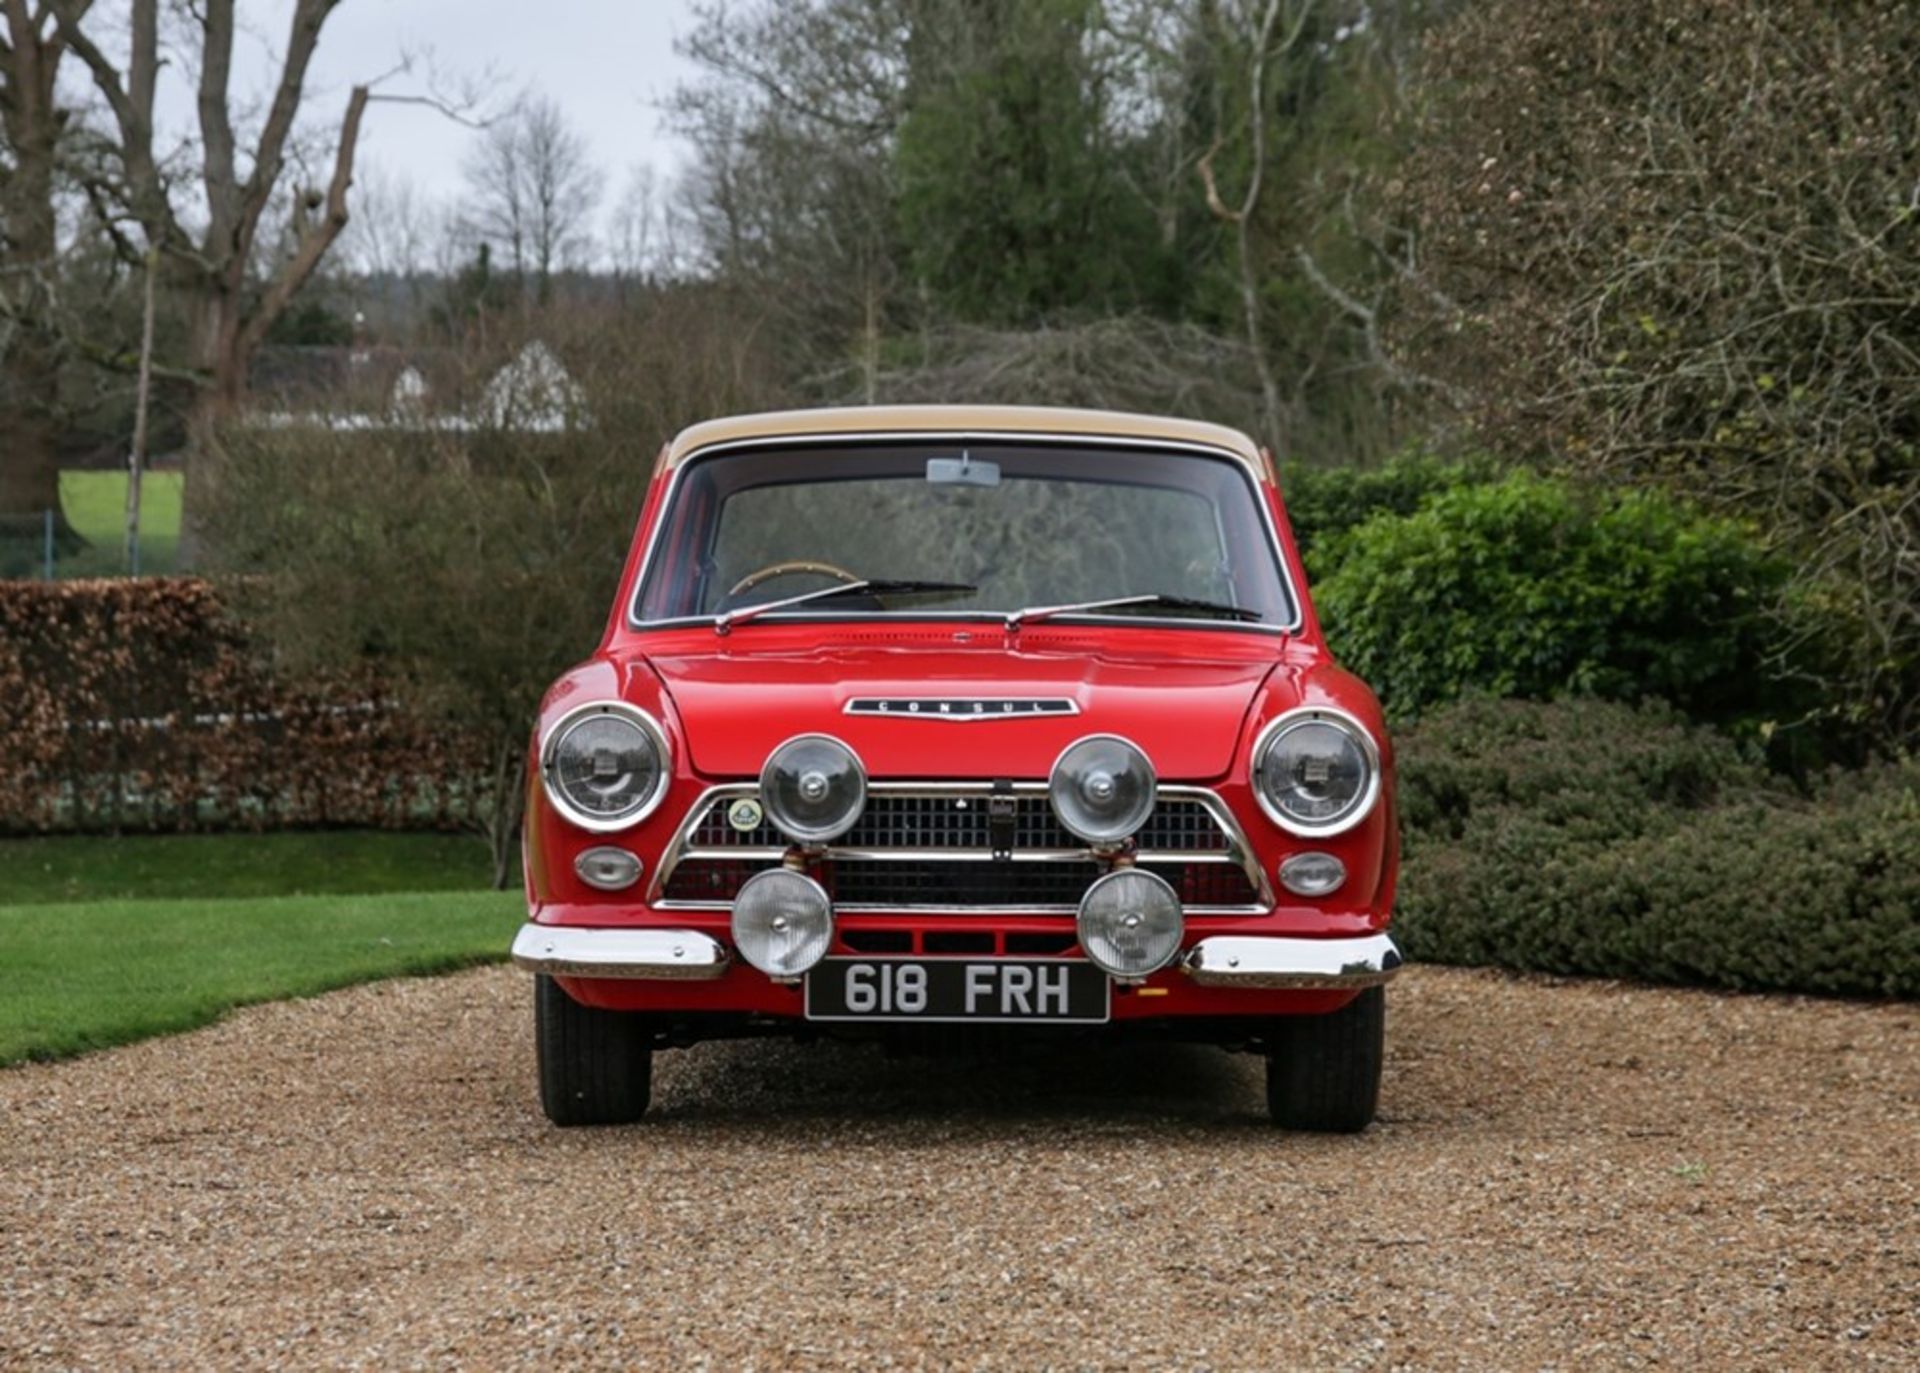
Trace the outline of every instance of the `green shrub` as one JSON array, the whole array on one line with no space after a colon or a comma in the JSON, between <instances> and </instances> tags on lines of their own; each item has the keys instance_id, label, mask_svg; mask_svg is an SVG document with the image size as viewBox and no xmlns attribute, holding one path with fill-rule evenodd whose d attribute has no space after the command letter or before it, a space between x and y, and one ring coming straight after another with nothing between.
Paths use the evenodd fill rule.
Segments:
<instances>
[{"instance_id":1,"label":"green shrub","mask_svg":"<svg viewBox=\"0 0 1920 1373\"><path fill-rule=\"evenodd\" d=\"M1289 464L1282 468L1280 483L1290 523L1303 558L1316 578L1331 571L1330 551L1338 542L1338 536L1380 514L1411 515L1440 492L1497 479L1497 469L1484 457L1450 461L1420 453L1408 453L1376 468L1315 468Z\"/></svg>"},{"instance_id":2,"label":"green shrub","mask_svg":"<svg viewBox=\"0 0 1920 1373\"><path fill-rule=\"evenodd\" d=\"M1586 840L1609 842L1636 837L1666 823L1669 811L1697 809L1778 785L1731 741L1712 729L1690 723L1661 702L1632 707L1586 697L1551 703L1471 698L1435 712L1399 739L1399 810L1407 833L1458 839L1474 816L1490 809L1527 813Z\"/></svg>"},{"instance_id":3,"label":"green shrub","mask_svg":"<svg viewBox=\"0 0 1920 1373\"><path fill-rule=\"evenodd\" d=\"M1784 788L1724 737L1682 721L1669 710L1591 701L1544 703L1475 700L1438 710L1405 735L1399 749L1404 851L1397 929L1412 958L1744 989L1916 997L1920 991L1920 767L1833 773L1808 797Z\"/></svg>"},{"instance_id":4,"label":"green shrub","mask_svg":"<svg viewBox=\"0 0 1920 1373\"><path fill-rule=\"evenodd\" d=\"M1667 698L1695 717L1730 721L1787 710L1786 689L1764 669L1772 637L1766 615L1786 574L1739 522L1706 515L1656 491L1596 493L1517 471L1495 482L1463 485L1430 496L1411 514L1380 513L1333 539L1317 558L1326 571L1314 594L1328 638L1345 663L1374 686L1391 712L1404 717L1471 692L1542 699L1568 694Z\"/></svg>"}]
</instances>

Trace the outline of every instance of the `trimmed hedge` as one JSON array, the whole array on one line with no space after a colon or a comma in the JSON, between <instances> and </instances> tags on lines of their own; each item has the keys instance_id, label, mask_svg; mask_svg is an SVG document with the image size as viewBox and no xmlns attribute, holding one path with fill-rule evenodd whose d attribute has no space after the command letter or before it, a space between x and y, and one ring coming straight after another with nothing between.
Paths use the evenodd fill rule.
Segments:
<instances>
[{"instance_id":1,"label":"trimmed hedge","mask_svg":"<svg viewBox=\"0 0 1920 1373\"><path fill-rule=\"evenodd\" d=\"M204 581L182 578L0 583L0 833L324 825L454 827L469 823L474 771L459 742L385 706L378 681L364 673L293 681L274 675Z\"/></svg>"},{"instance_id":2,"label":"trimmed hedge","mask_svg":"<svg viewBox=\"0 0 1920 1373\"><path fill-rule=\"evenodd\" d=\"M1720 734L1686 723L1669 709L1584 700L1550 704L1472 699L1434 712L1400 738L1398 752L1404 856L1396 929L1413 959L1754 990L1920 998L1920 765L1831 774L1809 797L1790 791Z\"/></svg>"},{"instance_id":3,"label":"trimmed hedge","mask_svg":"<svg viewBox=\"0 0 1920 1373\"><path fill-rule=\"evenodd\" d=\"M1657 491L1590 491L1517 471L1494 482L1473 483L1433 493L1411 514L1382 513L1321 543L1315 557L1317 606L1330 641L1344 663L1373 684L1390 711L1404 719L1471 692L1542 699L1568 694L1670 699L1696 718L1743 722L1791 712L1787 689L1766 670L1774 633L1765 615L1784 583L1786 571L1739 522L1709 516Z\"/></svg>"}]
</instances>

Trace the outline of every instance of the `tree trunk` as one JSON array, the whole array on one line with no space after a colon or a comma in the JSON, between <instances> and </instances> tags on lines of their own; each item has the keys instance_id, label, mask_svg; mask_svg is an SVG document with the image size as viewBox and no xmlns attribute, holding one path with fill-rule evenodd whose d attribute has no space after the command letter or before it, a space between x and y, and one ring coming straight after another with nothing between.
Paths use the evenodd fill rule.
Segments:
<instances>
[{"instance_id":1,"label":"tree trunk","mask_svg":"<svg viewBox=\"0 0 1920 1373\"><path fill-rule=\"evenodd\" d=\"M43 560L46 512L53 511L56 553L71 554L87 544L68 522L61 506L56 427L43 405L57 381L57 370L46 356L48 351L36 340L20 338L8 349L0 385L0 577L37 571Z\"/></svg>"},{"instance_id":2,"label":"tree trunk","mask_svg":"<svg viewBox=\"0 0 1920 1373\"><path fill-rule=\"evenodd\" d=\"M247 398L248 362L242 340L243 319L237 292L213 287L198 308L193 344L195 365L209 380L196 396L187 421L187 441L183 471L182 513L176 565L179 571L191 571L204 556L208 534L202 513L211 506L212 487L219 479L224 428L240 414Z\"/></svg>"},{"instance_id":3,"label":"tree trunk","mask_svg":"<svg viewBox=\"0 0 1920 1373\"><path fill-rule=\"evenodd\" d=\"M59 402L60 355L49 326L57 251L54 172L60 126L53 95L60 49L43 37L36 17L19 0L9 0L5 7L10 45L0 46L0 141L8 145L10 165L0 177L0 289L6 293L7 318L0 320L0 576L15 572L22 548L31 552L27 562L38 564L48 509L54 512L57 550L68 553L86 545L66 520L61 504L57 442L61 429Z\"/></svg>"},{"instance_id":4,"label":"tree trunk","mask_svg":"<svg viewBox=\"0 0 1920 1373\"><path fill-rule=\"evenodd\" d=\"M514 860L524 814L527 781L524 745L516 741L501 745L496 755L491 795L487 798L484 822L492 860L494 890L505 890L511 882Z\"/></svg>"},{"instance_id":5,"label":"tree trunk","mask_svg":"<svg viewBox=\"0 0 1920 1373\"><path fill-rule=\"evenodd\" d=\"M0 576L20 570L14 567L20 547L31 549L33 563L39 563L46 511L53 511L57 552L72 553L87 545L67 521L61 504L58 441L62 428L59 413L60 358L53 340L35 323L47 306L46 293L28 280L16 286L15 299L26 318L15 328L10 342L0 333L0 478L0 543L7 544L10 553L0 554Z\"/></svg>"}]
</instances>

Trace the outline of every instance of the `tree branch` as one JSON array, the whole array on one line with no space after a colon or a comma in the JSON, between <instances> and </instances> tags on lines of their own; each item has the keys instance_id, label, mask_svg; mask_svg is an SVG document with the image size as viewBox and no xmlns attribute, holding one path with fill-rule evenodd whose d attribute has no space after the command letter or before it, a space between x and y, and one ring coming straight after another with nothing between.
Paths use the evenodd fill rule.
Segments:
<instances>
[{"instance_id":1,"label":"tree branch","mask_svg":"<svg viewBox=\"0 0 1920 1373\"><path fill-rule=\"evenodd\" d=\"M1238 224L1244 217L1243 213L1227 206L1220 195L1213 165L1214 159L1224 144L1224 133L1217 132L1211 145L1199 161L1196 169L1203 183L1206 199L1210 212L1223 221Z\"/></svg>"},{"instance_id":2,"label":"tree branch","mask_svg":"<svg viewBox=\"0 0 1920 1373\"><path fill-rule=\"evenodd\" d=\"M24 315L5 291L0 291L0 319L8 320L22 328L41 331L102 369L115 372L136 373L139 365L139 352L116 348L73 332L44 309ZM210 378L201 371L165 366L155 362L152 375L198 387L209 385Z\"/></svg>"},{"instance_id":3,"label":"tree branch","mask_svg":"<svg viewBox=\"0 0 1920 1373\"><path fill-rule=\"evenodd\" d=\"M241 346L243 356L248 355L264 341L266 332L317 268L324 255L349 221L348 193L351 186L360 127L370 95L368 87L363 85L352 88L337 142L334 167L322 216L302 232L293 254L269 282L261 298L242 329Z\"/></svg>"},{"instance_id":4,"label":"tree branch","mask_svg":"<svg viewBox=\"0 0 1920 1373\"><path fill-rule=\"evenodd\" d=\"M116 66L81 27L92 0L47 0L63 40L89 69L95 86L107 104L121 135L117 150L126 182L125 202L144 227L151 242L200 266L205 261L194 251L171 206L153 151L153 109L159 62L157 0L133 0L131 16L132 40L127 83L123 84Z\"/></svg>"},{"instance_id":5,"label":"tree branch","mask_svg":"<svg viewBox=\"0 0 1920 1373\"><path fill-rule=\"evenodd\" d=\"M276 92L255 150L253 167L245 186L240 189L235 225L235 249L243 263L250 255L252 243L259 222L283 168L286 144L296 117L307 72L321 29L340 0L298 0L291 22L287 52ZM358 87L355 95L359 108L364 108L366 87ZM215 0L230 7L233 0Z\"/></svg>"},{"instance_id":6,"label":"tree branch","mask_svg":"<svg viewBox=\"0 0 1920 1373\"><path fill-rule=\"evenodd\" d=\"M199 15L202 31L202 57L197 106L203 149L202 182L210 211L206 240L210 249L231 249L236 217L235 190L235 141L228 105L234 32L234 0L209 0Z\"/></svg>"}]
</instances>

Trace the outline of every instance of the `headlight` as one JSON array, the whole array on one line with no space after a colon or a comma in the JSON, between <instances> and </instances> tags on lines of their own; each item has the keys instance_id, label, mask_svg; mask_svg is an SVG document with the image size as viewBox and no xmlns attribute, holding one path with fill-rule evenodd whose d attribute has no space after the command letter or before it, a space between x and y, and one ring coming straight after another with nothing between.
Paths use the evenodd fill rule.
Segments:
<instances>
[{"instance_id":1,"label":"headlight","mask_svg":"<svg viewBox=\"0 0 1920 1373\"><path fill-rule=\"evenodd\" d=\"M1134 833L1149 818L1155 803L1156 775L1150 761L1138 747L1121 737L1093 734L1070 745L1054 763L1049 780L1049 793L1053 809L1061 824L1071 833L1093 844L1117 843Z\"/></svg>"},{"instance_id":2,"label":"headlight","mask_svg":"<svg viewBox=\"0 0 1920 1373\"><path fill-rule=\"evenodd\" d=\"M627 828L648 816L664 797L670 779L669 750L665 734L657 722L644 712L620 702L595 702L568 712L550 731L542 751L541 775L547 796L564 817L583 829L602 832Z\"/></svg>"},{"instance_id":3,"label":"headlight","mask_svg":"<svg viewBox=\"0 0 1920 1373\"><path fill-rule=\"evenodd\" d=\"M742 957L755 968L773 977L799 977L817 963L825 954L831 942L833 926L832 905L826 891L810 877L783 867L757 873L740 887L734 903L731 925L734 942Z\"/></svg>"},{"instance_id":4,"label":"headlight","mask_svg":"<svg viewBox=\"0 0 1920 1373\"><path fill-rule=\"evenodd\" d=\"M1328 836L1349 830L1368 814L1378 796L1380 784L1378 748L1363 726L1343 712L1321 706L1291 711L1266 726L1254 748L1255 792L1264 811L1279 827L1300 836Z\"/></svg>"},{"instance_id":5,"label":"headlight","mask_svg":"<svg viewBox=\"0 0 1920 1373\"><path fill-rule=\"evenodd\" d=\"M860 817L866 798L867 780L864 766L848 746L827 735L800 735L785 741L769 757L760 775L760 799L770 820L795 843L824 844L846 833Z\"/></svg>"},{"instance_id":6,"label":"headlight","mask_svg":"<svg viewBox=\"0 0 1920 1373\"><path fill-rule=\"evenodd\" d=\"M1171 886L1158 875L1136 868L1119 868L1096 880L1084 895L1077 915L1077 935L1082 948L1092 962L1115 977L1141 978L1169 964L1179 950L1184 930L1183 910Z\"/></svg>"}]
</instances>

